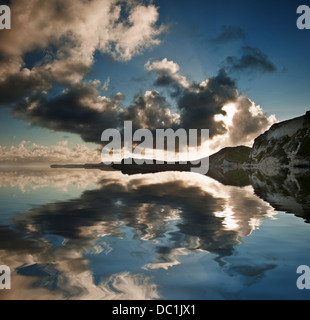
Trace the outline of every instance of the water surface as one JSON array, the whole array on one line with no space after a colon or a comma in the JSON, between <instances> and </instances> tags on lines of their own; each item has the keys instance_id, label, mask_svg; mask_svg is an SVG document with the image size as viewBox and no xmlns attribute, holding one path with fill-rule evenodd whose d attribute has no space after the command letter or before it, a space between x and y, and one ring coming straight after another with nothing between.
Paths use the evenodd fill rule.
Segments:
<instances>
[{"instance_id":1,"label":"water surface","mask_svg":"<svg viewBox=\"0 0 310 320\"><path fill-rule=\"evenodd\" d=\"M161 173L129 176L117 171L109 171L74 169L11 169L0 170L0 265L8 265L11 270L11 290L0 290L0 299L119 299L151 300L182 299L196 300L217 299L310 299L310 291L297 289L296 283L298 276L296 272L298 265L310 265L310 241L308 177L303 174L286 173L282 176L265 176L259 173L244 176L238 172L219 173L213 178L190 173L166 172Z\"/></svg>"}]
</instances>

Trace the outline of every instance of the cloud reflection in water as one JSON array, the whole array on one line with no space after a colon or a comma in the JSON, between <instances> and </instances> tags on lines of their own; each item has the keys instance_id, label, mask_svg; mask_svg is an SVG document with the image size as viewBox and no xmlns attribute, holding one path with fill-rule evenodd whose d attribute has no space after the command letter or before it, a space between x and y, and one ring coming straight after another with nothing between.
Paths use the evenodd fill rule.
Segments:
<instances>
[{"instance_id":1,"label":"cloud reflection in water","mask_svg":"<svg viewBox=\"0 0 310 320\"><path fill-rule=\"evenodd\" d=\"M226 186L208 177L190 173L163 173L144 175L127 176L117 172L81 171L74 181L79 184L78 176L85 181L92 181L99 187L89 190L85 190L80 197L65 201L52 202L30 208L25 212L14 217L11 226L1 226L0 241L1 261L14 269L13 285L18 289L5 294L4 298L43 298L56 299L60 298L77 299L157 299L161 297L159 288L155 281L152 271L169 269L181 264L183 257L199 253L212 254L220 264L224 265L223 258L233 255L236 246L242 243L242 238L251 234L265 218L275 217L276 213L270 205L255 195L251 186L242 187ZM231 266L227 272L232 274L237 272L249 276L242 266ZM97 264L94 271L91 261L93 257L104 257L106 264ZM25 191L27 186L13 174L12 183ZM254 266L261 276L270 266ZM35 178L44 179L43 174L31 176L30 182L35 183ZM49 184L59 188L59 179L50 180ZM34 268L33 273L27 274L27 268ZM68 171L69 177L75 171Z\"/></svg>"}]
</instances>

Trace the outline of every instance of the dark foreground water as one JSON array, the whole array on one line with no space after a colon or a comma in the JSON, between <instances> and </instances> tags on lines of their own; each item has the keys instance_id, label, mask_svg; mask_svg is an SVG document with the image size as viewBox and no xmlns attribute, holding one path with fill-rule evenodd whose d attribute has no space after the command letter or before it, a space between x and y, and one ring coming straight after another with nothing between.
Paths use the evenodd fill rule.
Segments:
<instances>
[{"instance_id":1,"label":"dark foreground water","mask_svg":"<svg viewBox=\"0 0 310 320\"><path fill-rule=\"evenodd\" d=\"M11 289L0 290L0 299L136 299L182 300L231 299L310 299L310 290L299 290L295 284L299 276L296 272L299 265L310 265L310 226L307 222L309 218L310 195L309 177L303 173L296 175L287 172L284 176L264 176L260 173L254 173L250 176L237 172L216 175L217 179L190 173L164 173L128 176L116 171L73 169L0 169L0 265L7 265L11 271Z\"/></svg>"}]
</instances>

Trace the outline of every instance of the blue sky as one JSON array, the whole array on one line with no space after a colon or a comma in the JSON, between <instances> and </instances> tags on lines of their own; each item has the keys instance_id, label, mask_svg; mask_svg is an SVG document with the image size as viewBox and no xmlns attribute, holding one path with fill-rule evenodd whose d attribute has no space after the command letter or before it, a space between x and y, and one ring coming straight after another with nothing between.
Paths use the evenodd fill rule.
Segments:
<instances>
[{"instance_id":1,"label":"blue sky","mask_svg":"<svg viewBox=\"0 0 310 320\"><path fill-rule=\"evenodd\" d=\"M310 107L310 92L308 88L310 73L309 53L310 49L310 30L299 30L296 25L297 15L296 11L298 6L305 3L298 1L260 1L230 0L215 1L155 0L153 1L134 1L136 6L143 6L148 9L145 14L151 14L151 6L156 9L158 15L146 42L138 49L129 41L127 45L131 51L129 59L117 58L117 44L126 42L122 38L114 43L115 48L96 50L93 54L93 61L87 65L87 69L80 78L80 83L89 83L95 80L100 80L101 84L98 95L113 99L119 92L124 96L117 108L126 108L133 105L137 96L142 96L148 91L156 90L169 105L171 112L179 113L179 98L171 94L172 87L155 84L163 69L148 73L145 66L147 62L151 63L165 59L172 62L179 67L177 74L183 76L192 84L201 82L218 75L220 69L225 68L228 77L234 81L239 93L261 107L268 117L274 114L279 121L303 115ZM0 146L18 146L23 139L44 146L56 145L59 141L66 140L68 147L85 143L85 137L73 129L63 130L63 125L57 126L40 118L13 111L27 96L34 101L34 94L27 90L18 98L3 102L0 109ZM52 37L48 32L50 43L37 42L25 39L25 47L16 40L16 46L23 47L17 54L24 62L24 67L32 71L39 62L41 67L51 62L60 51ZM0 56L4 65L13 54L7 51L5 44L9 42L14 45L14 40L8 40L8 36L19 38L21 26L13 23L12 30L0 30ZM46 88L49 99L63 95L64 90L72 89L71 79L64 83L53 78ZM12 19L14 23L14 6L22 6L22 1L9 1L12 11ZM260 59L259 64L251 60L241 60L252 55ZM130 14L122 13L125 27ZM31 78L27 86L38 91L39 85L31 87ZM6 97L0 91L0 100L5 101ZM21 77L22 67L20 69L15 77ZM95 146L94 138L88 146ZM81 32L83 41L88 40ZM8 83L2 82L3 88ZM45 8L32 9L39 11Z\"/></svg>"},{"instance_id":2,"label":"blue sky","mask_svg":"<svg viewBox=\"0 0 310 320\"><path fill-rule=\"evenodd\" d=\"M310 31L297 29L296 25L298 1L226 1L170 1L155 1L159 8L161 22L171 24L168 32L162 36L163 41L161 45L143 55L136 58L128 64L122 64L108 67L108 74L113 84L113 73L116 72L115 81L125 73L128 78L126 87L136 89L140 85L131 83L132 74L136 73L138 77L146 77L143 65L149 59L159 60L166 58L174 61L180 65L182 73L197 81L201 81L208 77L216 74L227 56L239 55L242 47L248 45L258 48L267 55L277 68L277 72L273 74L249 74L239 73L232 75L238 80L239 88L258 104L260 104L268 114L275 113L279 120L284 120L302 114L310 108L309 100L310 94L308 87L310 72L309 54L310 50ZM214 44L211 40L219 35L223 26L241 27L244 31L246 38L219 44Z\"/></svg>"}]
</instances>

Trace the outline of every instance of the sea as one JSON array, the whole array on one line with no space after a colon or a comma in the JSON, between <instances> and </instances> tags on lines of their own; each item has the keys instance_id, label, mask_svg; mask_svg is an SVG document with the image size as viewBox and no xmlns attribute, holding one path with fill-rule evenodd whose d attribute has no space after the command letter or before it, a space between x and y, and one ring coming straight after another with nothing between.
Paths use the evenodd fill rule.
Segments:
<instances>
[{"instance_id":1,"label":"sea","mask_svg":"<svg viewBox=\"0 0 310 320\"><path fill-rule=\"evenodd\" d=\"M7 266L0 271L0 300L235 300L308 300L310 296L309 284L310 278L310 180L307 172L285 172L280 175L271 173L229 171L204 175L188 172L166 172L130 175L114 170L36 167L0 167L0 266Z\"/></svg>"}]
</instances>

